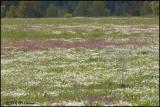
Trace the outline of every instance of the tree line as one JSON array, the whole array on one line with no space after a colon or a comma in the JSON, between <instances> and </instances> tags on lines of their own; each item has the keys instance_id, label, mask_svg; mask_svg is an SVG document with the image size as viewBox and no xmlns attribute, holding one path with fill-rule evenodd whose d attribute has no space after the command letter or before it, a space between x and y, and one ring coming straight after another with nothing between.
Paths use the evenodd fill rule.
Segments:
<instances>
[{"instance_id":1,"label":"tree line","mask_svg":"<svg viewBox=\"0 0 160 107\"><path fill-rule=\"evenodd\" d=\"M159 1L1 1L1 17L64 17L65 15L76 16L95 17L114 16L138 16L155 15L159 15Z\"/></svg>"}]
</instances>

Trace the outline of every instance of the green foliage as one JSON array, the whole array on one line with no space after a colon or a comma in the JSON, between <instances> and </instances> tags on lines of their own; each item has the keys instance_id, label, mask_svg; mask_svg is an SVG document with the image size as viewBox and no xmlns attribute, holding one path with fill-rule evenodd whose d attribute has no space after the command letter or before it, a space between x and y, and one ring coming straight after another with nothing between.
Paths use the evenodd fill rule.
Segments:
<instances>
[{"instance_id":1,"label":"green foliage","mask_svg":"<svg viewBox=\"0 0 160 107\"><path fill-rule=\"evenodd\" d=\"M153 14L158 15L159 15L159 2L157 1L152 1L151 4L151 6Z\"/></svg>"},{"instance_id":2,"label":"green foliage","mask_svg":"<svg viewBox=\"0 0 160 107\"><path fill-rule=\"evenodd\" d=\"M17 13L19 17L39 17L40 13L39 12L38 6L38 2L34 1L21 1L18 7L18 12Z\"/></svg>"},{"instance_id":3,"label":"green foliage","mask_svg":"<svg viewBox=\"0 0 160 107\"><path fill-rule=\"evenodd\" d=\"M58 16L60 17L64 17L64 15L66 12L66 10L64 9L59 9L58 12Z\"/></svg>"},{"instance_id":4,"label":"green foliage","mask_svg":"<svg viewBox=\"0 0 160 107\"><path fill-rule=\"evenodd\" d=\"M108 13L109 12L105 5L105 2L103 1L93 1L93 2L89 9L89 14L92 16L97 16L95 17L102 16L106 16Z\"/></svg>"},{"instance_id":5,"label":"green foliage","mask_svg":"<svg viewBox=\"0 0 160 107\"><path fill-rule=\"evenodd\" d=\"M56 17L57 15L57 8L52 4L50 4L46 11L46 17Z\"/></svg>"},{"instance_id":6,"label":"green foliage","mask_svg":"<svg viewBox=\"0 0 160 107\"><path fill-rule=\"evenodd\" d=\"M16 17L16 7L13 5L9 7L9 9L6 14L6 17Z\"/></svg>"},{"instance_id":7,"label":"green foliage","mask_svg":"<svg viewBox=\"0 0 160 107\"><path fill-rule=\"evenodd\" d=\"M4 17L6 12L6 7L7 6L3 5L1 7L1 17Z\"/></svg>"},{"instance_id":8,"label":"green foliage","mask_svg":"<svg viewBox=\"0 0 160 107\"><path fill-rule=\"evenodd\" d=\"M128 11L131 16L140 16L140 13L141 7L143 4L143 2L141 2L133 1L133 2L130 8L129 7L129 11ZM126 9L127 9L127 8L126 7Z\"/></svg>"},{"instance_id":9,"label":"green foliage","mask_svg":"<svg viewBox=\"0 0 160 107\"><path fill-rule=\"evenodd\" d=\"M119 16L139 16L140 14L141 7L143 3L143 2L132 1L132 3L124 1L118 1L120 2L116 2L115 6L115 10L113 11L115 11L114 15Z\"/></svg>"},{"instance_id":10,"label":"green foliage","mask_svg":"<svg viewBox=\"0 0 160 107\"><path fill-rule=\"evenodd\" d=\"M2 88L1 95L2 100L0 105L6 105L10 106L16 104L20 106L25 105L32 105L37 104L41 106L52 106L56 103L60 103L64 101L68 102L68 104L72 101L78 102L85 101L85 106L96 106L110 105L116 102L125 100L124 104L131 104L134 106L138 105L143 106L158 106L159 104L158 94L159 90L158 84L159 68L159 45L158 40L154 41L156 45L150 44L150 43L144 46L129 45L120 47L114 47L106 45L106 48L94 48L90 49L82 48L70 48L72 49L61 48L47 49L29 52L27 48L23 48L21 43L25 43L25 39L30 40L27 47L29 48L38 42L37 46L46 46L41 44L49 40L47 39L61 40L67 43L74 43L78 42L82 43L99 44L98 42L88 41L89 37L97 39L101 36L103 40L111 40L110 37L115 36L113 43L120 42L124 43L132 38L136 38L141 41L148 36L153 36L158 37L158 30L155 31L158 25L159 20L152 18L126 18L112 17L110 18L71 18L67 19L61 18L49 19L43 18L37 19L39 18L29 19L31 18L17 19L12 18L10 19L2 19L1 22L1 38L3 42L4 39L8 40L6 45L2 43L2 48L6 52L1 57L2 70L1 70L3 77L1 81ZM144 38L140 38L143 33L143 29L154 34L152 35L148 35L144 34ZM135 31L125 32L131 28L138 31L137 35ZM120 78L122 74L121 70L125 70L127 71L122 73L124 74L122 79ZM55 34L56 30L62 32L62 34ZM19 44L21 47L17 48L14 42ZM45 45L50 45L51 41ZM120 80L124 82L120 85ZM62 41L60 44L65 45ZM121 32L114 32L118 30ZM33 38L35 41L31 42ZM146 30L148 29L154 29L152 30Z\"/></svg>"},{"instance_id":11,"label":"green foliage","mask_svg":"<svg viewBox=\"0 0 160 107\"><path fill-rule=\"evenodd\" d=\"M64 16L66 18L71 18L72 16L72 14L70 13L65 13Z\"/></svg>"},{"instance_id":12,"label":"green foliage","mask_svg":"<svg viewBox=\"0 0 160 107\"><path fill-rule=\"evenodd\" d=\"M146 16L151 15L151 13L158 15L159 13L159 6L158 1L42 1L3 1L1 7L1 17L64 17L65 12L66 13L70 13L74 15L75 16L94 17L98 17L103 16L101 17L113 15L118 16ZM16 7L16 12L13 12L15 11L9 8L11 7L15 9Z\"/></svg>"},{"instance_id":13,"label":"green foliage","mask_svg":"<svg viewBox=\"0 0 160 107\"><path fill-rule=\"evenodd\" d=\"M24 2L20 2L20 6L19 4L17 11L17 16L20 17L24 17L25 16L24 12L25 14L26 7Z\"/></svg>"},{"instance_id":14,"label":"green foliage","mask_svg":"<svg viewBox=\"0 0 160 107\"><path fill-rule=\"evenodd\" d=\"M144 1L142 8L141 6L141 11L140 12L142 16L145 15L151 14L152 12L151 7L151 3L148 1Z\"/></svg>"},{"instance_id":15,"label":"green foliage","mask_svg":"<svg viewBox=\"0 0 160 107\"><path fill-rule=\"evenodd\" d=\"M88 16L89 14L88 15L89 11L89 7L91 3L91 1L80 1L78 4L78 5L74 12L74 15L79 16Z\"/></svg>"}]
</instances>

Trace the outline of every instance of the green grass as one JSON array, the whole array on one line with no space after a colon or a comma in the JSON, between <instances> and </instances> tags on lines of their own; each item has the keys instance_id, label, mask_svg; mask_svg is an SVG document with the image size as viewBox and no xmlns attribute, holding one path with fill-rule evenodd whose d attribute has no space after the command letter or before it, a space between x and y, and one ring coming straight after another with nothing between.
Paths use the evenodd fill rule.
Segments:
<instances>
[{"instance_id":1,"label":"green grass","mask_svg":"<svg viewBox=\"0 0 160 107\"><path fill-rule=\"evenodd\" d=\"M20 30L14 31L8 31L2 30L1 35L1 39L4 40L38 40L55 39L77 39L75 38L84 39L92 39L90 38L99 39L126 39L130 37L144 37L146 35L151 35L154 33L142 32L138 33L132 32L127 34L119 31L114 31L113 29L112 33L106 34L104 33L106 32L98 30L86 32L79 32L73 33L69 32L66 30L62 31L61 34L53 34L52 32L38 31L33 31L29 30L25 31L18 31ZM83 34L84 33L86 34Z\"/></svg>"},{"instance_id":2,"label":"green grass","mask_svg":"<svg viewBox=\"0 0 160 107\"><path fill-rule=\"evenodd\" d=\"M158 66L158 61L151 60L158 57L158 53L154 53L152 57L150 54L145 54L142 58L140 52L144 53L145 49L139 50L134 50L137 54L137 58L133 60L129 60L134 56L128 56L127 51L125 52L126 56L131 57L127 59L128 65L128 69L131 69L133 71L127 71L124 76L123 80L124 84L123 88L119 82L118 82L121 76L121 70L123 62L119 59L124 52L120 52L115 56L111 56L118 50L113 48L112 47L112 51L110 48L106 49L96 49L91 52L87 49L82 49L78 51L75 49L71 50L72 55L80 55L79 59L66 56L71 55L70 51L64 53L65 49L56 50L48 51L42 51L41 54L36 52L30 53L15 53L15 56L9 57L6 59L2 59L2 63L4 61L14 60L14 61L4 65L2 70L13 69L12 73L5 73L5 71L2 71L2 93L8 90L13 91L11 90L21 89L26 91L29 95L19 97L5 96L2 95L2 104L8 104L19 103L19 101L23 101L26 103L37 103L43 104L48 102L48 104L59 101L63 101L74 100L79 101L84 100L86 96L92 96L90 95L101 96L105 95L107 96L111 95L116 98L120 99L124 99L133 104L142 105L158 105L158 100L150 99L150 103L144 100L137 100L144 96L157 96L158 88L158 83L157 78L158 69L153 67L149 69L148 61L150 64L157 64ZM60 92L58 96L53 96L48 93L50 91L55 91ZM100 60L94 58L88 59L90 55L94 54L97 53L96 57ZM41 82L37 85L30 85L30 81ZM155 82L148 84L142 82L144 81L151 81L156 80ZM55 82L60 82L62 87L56 86ZM50 60L42 60L43 57L50 58ZM136 89L138 89L141 94L136 94ZM84 78L85 82L81 82L81 77ZM143 90L143 88L148 90L153 89L153 91L147 91ZM129 95L128 91L121 91L129 88ZM144 67L140 73L141 66L143 66ZM70 75L69 77L64 77L64 75ZM93 81L97 81L99 83L92 83ZM35 55L39 56L34 60ZM89 79L89 74L93 78ZM86 84L91 82L90 85L84 85ZM123 96L118 95L122 92ZM137 63L142 63L142 65L138 65ZM36 68L43 66L45 68ZM58 55L62 55L60 59ZM92 63L96 63L93 67ZM77 67L73 67L75 63ZM67 87L63 87L63 85L67 85ZM151 70L154 68L157 71ZM119 60L118 62L115 62L115 60ZM135 71L137 67L139 70ZM13 79L18 78L17 81ZM111 53L105 53L109 51ZM68 66L72 64L73 66ZM111 66L114 64L116 66ZM73 76L72 79L70 76ZM23 63L25 60L25 64ZM83 63L79 62L83 61ZM78 76L77 78L74 76ZM80 80L76 80L79 78ZM15 85L11 85L14 83ZM98 91L94 91L97 89ZM142 60L139 62L137 61ZM14 71L19 70L21 71ZM150 51L147 52L150 53Z\"/></svg>"},{"instance_id":3,"label":"green grass","mask_svg":"<svg viewBox=\"0 0 160 107\"><path fill-rule=\"evenodd\" d=\"M5 48L9 53L5 55L1 55L1 66L2 64L1 73L1 105L26 104L52 105L54 103L60 103L62 106L64 101L69 102L73 101L82 102L86 105L109 105L109 103L104 104L105 102L101 100L90 102L85 98L89 96L95 96L99 97L106 96L111 96L113 100L123 100L127 102L127 104L121 104L117 102L117 105L123 105L153 106L158 106L159 104L159 51L159 42L154 40L153 43L149 43L148 45L141 47L137 47L134 45L119 47L109 47L89 49L74 48L68 49L62 48L48 49L30 52L24 49L18 49L15 47L7 47L1 43L1 47ZM63 18L50 18L46 19L42 18L36 19L1 19L2 23L1 40L14 40L18 41L25 40L40 40L53 39L68 40L72 41L77 39L81 40L94 39L111 39L121 41L134 37L137 39L141 40L148 36L158 36L158 28L157 28L159 20L155 17L145 18L147 17L135 18L131 17L125 18L110 17L106 18L71 18L67 19ZM142 31L138 31L141 27Z\"/></svg>"},{"instance_id":4,"label":"green grass","mask_svg":"<svg viewBox=\"0 0 160 107\"><path fill-rule=\"evenodd\" d=\"M157 31L149 32L151 31L145 29L153 27L151 26L156 26L159 22L158 18L155 17L146 19L142 17L141 18L135 17L136 18L130 17L132 18L128 17L127 20L125 17L120 18L114 17L117 19L112 19L112 17L107 17L109 18L103 18L99 19L93 18L79 18L81 19L75 18L68 19L62 18L51 18L47 19L43 18L36 19L34 18L22 19L16 18L18 19L1 19L1 30L2 28L1 35L1 39L21 40L28 39L35 39L39 40L50 39L67 39L78 38L82 39L95 38L104 38L121 39L131 37L138 37L148 35L157 34ZM130 29L132 30L132 28L130 28L131 25L136 27L133 28L136 29L136 33L135 31L129 31ZM139 32L139 29L142 29L146 31L143 31ZM56 34L57 31L61 33ZM129 26L126 29L125 26Z\"/></svg>"},{"instance_id":5,"label":"green grass","mask_svg":"<svg viewBox=\"0 0 160 107\"><path fill-rule=\"evenodd\" d=\"M48 18L46 21L46 18L38 18L38 21L37 18L22 18L12 19L8 18L0 20L2 21L2 26L3 24L16 25L25 25L34 24L32 25L37 24L51 24L49 25L56 24L62 24L60 25L69 24L84 24L95 23L96 20L96 23L105 24L117 24L121 25L126 24L130 25L143 24L147 25L154 24L158 24L159 20L158 19L160 18L156 17L140 17L142 18L137 17L133 18L135 17L110 17L106 18L103 18L99 20L95 18ZM116 18L117 19L112 19L112 18Z\"/></svg>"}]
</instances>

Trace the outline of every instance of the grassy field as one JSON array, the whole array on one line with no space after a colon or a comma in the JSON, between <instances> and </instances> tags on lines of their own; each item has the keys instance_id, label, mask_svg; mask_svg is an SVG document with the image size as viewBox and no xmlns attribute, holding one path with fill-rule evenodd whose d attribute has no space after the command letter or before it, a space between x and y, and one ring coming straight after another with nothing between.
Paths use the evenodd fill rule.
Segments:
<instances>
[{"instance_id":1,"label":"grassy field","mask_svg":"<svg viewBox=\"0 0 160 107\"><path fill-rule=\"evenodd\" d=\"M68 18L70 19L62 18L42 18L36 19L32 18L24 19L1 19L1 105L82 105L120 105L159 106L159 24L159 19L155 17L154 18L138 17L109 17L107 18Z\"/></svg>"}]
</instances>

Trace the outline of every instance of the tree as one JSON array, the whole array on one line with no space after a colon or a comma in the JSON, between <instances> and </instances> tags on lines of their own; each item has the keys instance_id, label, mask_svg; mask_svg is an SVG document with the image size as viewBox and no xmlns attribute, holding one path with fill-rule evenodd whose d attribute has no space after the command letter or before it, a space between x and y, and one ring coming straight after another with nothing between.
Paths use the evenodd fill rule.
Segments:
<instances>
[{"instance_id":1,"label":"tree","mask_svg":"<svg viewBox=\"0 0 160 107\"><path fill-rule=\"evenodd\" d=\"M19 17L39 17L40 15L38 7L38 2L36 1L21 1L18 8L17 13Z\"/></svg>"},{"instance_id":2,"label":"tree","mask_svg":"<svg viewBox=\"0 0 160 107\"><path fill-rule=\"evenodd\" d=\"M151 7L151 3L148 1L144 1L143 6L141 8L141 12L140 10L141 15L147 15L152 13Z\"/></svg>"},{"instance_id":3,"label":"tree","mask_svg":"<svg viewBox=\"0 0 160 107\"><path fill-rule=\"evenodd\" d=\"M67 7L69 12L72 13L73 12L77 5L78 1L68 1L68 6Z\"/></svg>"},{"instance_id":4,"label":"tree","mask_svg":"<svg viewBox=\"0 0 160 107\"><path fill-rule=\"evenodd\" d=\"M113 4L115 4L114 9L114 15L118 16L125 15L129 12L127 12L125 10L127 7L128 9L128 6L126 2L122 1L117 1Z\"/></svg>"},{"instance_id":5,"label":"tree","mask_svg":"<svg viewBox=\"0 0 160 107\"><path fill-rule=\"evenodd\" d=\"M38 6L40 14L40 16L44 17L46 13L46 9L47 9L51 1L44 1L46 2L42 1L38 1Z\"/></svg>"},{"instance_id":6,"label":"tree","mask_svg":"<svg viewBox=\"0 0 160 107\"><path fill-rule=\"evenodd\" d=\"M18 7L17 12L17 16L20 17L25 17L26 6L24 2L22 1L21 1Z\"/></svg>"},{"instance_id":7,"label":"tree","mask_svg":"<svg viewBox=\"0 0 160 107\"><path fill-rule=\"evenodd\" d=\"M89 6L91 5L91 1L80 1L77 6L74 12L74 15L79 16L89 16Z\"/></svg>"},{"instance_id":8,"label":"tree","mask_svg":"<svg viewBox=\"0 0 160 107\"><path fill-rule=\"evenodd\" d=\"M109 12L105 5L105 2L103 1L93 1L93 2L89 9L89 14L90 16L94 16L98 17L99 16L106 16Z\"/></svg>"},{"instance_id":9,"label":"tree","mask_svg":"<svg viewBox=\"0 0 160 107\"><path fill-rule=\"evenodd\" d=\"M140 16L140 11L143 4L143 1L137 1L139 2L135 1L130 2L132 3L128 2L129 3L125 5L129 8L125 8L124 11L126 11L126 13L130 16Z\"/></svg>"},{"instance_id":10,"label":"tree","mask_svg":"<svg viewBox=\"0 0 160 107\"><path fill-rule=\"evenodd\" d=\"M46 11L46 15L44 16L49 17L56 17L57 15L57 8L54 6L56 5L50 4L47 9Z\"/></svg>"},{"instance_id":11,"label":"tree","mask_svg":"<svg viewBox=\"0 0 160 107\"><path fill-rule=\"evenodd\" d=\"M152 1L151 3L151 7L153 14L159 15L159 1Z\"/></svg>"},{"instance_id":12,"label":"tree","mask_svg":"<svg viewBox=\"0 0 160 107\"><path fill-rule=\"evenodd\" d=\"M140 14L141 7L143 3L142 1L137 1L139 2L135 1L117 1L116 3L115 1L114 12L117 17L117 15L120 16L139 16Z\"/></svg>"},{"instance_id":13,"label":"tree","mask_svg":"<svg viewBox=\"0 0 160 107\"><path fill-rule=\"evenodd\" d=\"M6 7L7 6L3 5L1 7L1 17L5 17L6 11Z\"/></svg>"},{"instance_id":14,"label":"tree","mask_svg":"<svg viewBox=\"0 0 160 107\"><path fill-rule=\"evenodd\" d=\"M65 9L61 8L59 9L58 10L58 15L59 17L63 17L64 15L67 11Z\"/></svg>"},{"instance_id":15,"label":"tree","mask_svg":"<svg viewBox=\"0 0 160 107\"><path fill-rule=\"evenodd\" d=\"M152 13L158 15L159 13L159 1L23 1L19 0L21 1L1 1L1 17L5 17L6 15L9 17L46 17L56 17L58 16L63 17L65 13L71 13L75 16L82 16L86 17L91 16L96 16L94 17L111 15L120 16L134 16L147 15ZM14 11L16 7L16 12L14 12ZM13 10L9 8L11 8L12 6ZM50 11L53 10L52 12Z\"/></svg>"},{"instance_id":16,"label":"tree","mask_svg":"<svg viewBox=\"0 0 160 107\"><path fill-rule=\"evenodd\" d=\"M16 13L16 7L13 5L12 4L9 8L9 9L6 13L6 17L16 17L17 16Z\"/></svg>"}]
</instances>

